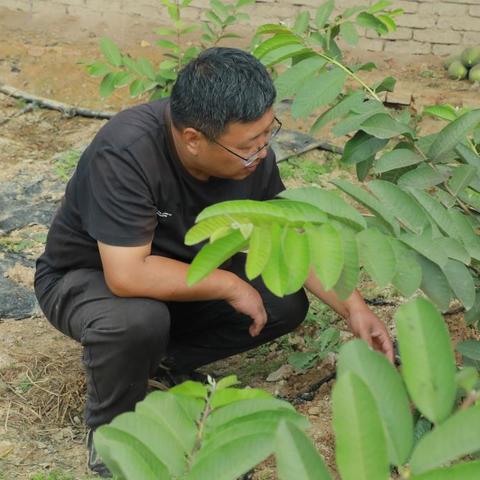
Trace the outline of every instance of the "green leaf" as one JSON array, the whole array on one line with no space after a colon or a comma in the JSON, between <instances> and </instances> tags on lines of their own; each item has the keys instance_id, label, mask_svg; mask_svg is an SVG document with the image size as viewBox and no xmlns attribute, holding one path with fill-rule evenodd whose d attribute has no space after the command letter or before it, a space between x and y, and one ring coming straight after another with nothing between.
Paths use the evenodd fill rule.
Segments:
<instances>
[{"instance_id":1,"label":"green leaf","mask_svg":"<svg viewBox=\"0 0 480 480\"><path fill-rule=\"evenodd\" d=\"M147 78L151 80L155 80L156 75L152 65L150 61L144 57L140 57L137 61L137 65L138 65L142 72Z\"/></svg>"},{"instance_id":2,"label":"green leaf","mask_svg":"<svg viewBox=\"0 0 480 480\"><path fill-rule=\"evenodd\" d=\"M393 77L389 76L374 86L374 90L377 94L384 91L393 92L396 84L396 79Z\"/></svg>"},{"instance_id":3,"label":"green leaf","mask_svg":"<svg viewBox=\"0 0 480 480\"><path fill-rule=\"evenodd\" d=\"M421 163L423 160L421 156L411 150L407 148L399 148L385 154L376 161L374 168L374 172L378 174L390 171L395 169L404 168L404 167Z\"/></svg>"},{"instance_id":4,"label":"green leaf","mask_svg":"<svg viewBox=\"0 0 480 480\"><path fill-rule=\"evenodd\" d=\"M274 83L277 90L277 99L280 100L290 97L296 94L305 81L308 78L325 65L326 60L318 56L313 56L299 62L294 65L278 76Z\"/></svg>"},{"instance_id":5,"label":"green leaf","mask_svg":"<svg viewBox=\"0 0 480 480\"><path fill-rule=\"evenodd\" d=\"M449 258L456 260L464 264L470 264L471 259L469 253L461 243L457 240L453 238L449 237L442 237L434 240L438 241L441 247Z\"/></svg>"},{"instance_id":6,"label":"green leaf","mask_svg":"<svg viewBox=\"0 0 480 480\"><path fill-rule=\"evenodd\" d=\"M361 12L356 18L356 22L361 26L367 28L374 29L379 35L388 34L388 29L384 23L373 15L369 13L365 12Z\"/></svg>"},{"instance_id":7,"label":"green leaf","mask_svg":"<svg viewBox=\"0 0 480 480\"><path fill-rule=\"evenodd\" d=\"M253 399L243 400L226 406L211 413L207 419L206 426L210 431L218 428L223 425L227 425L232 421L237 421L242 417L246 418L257 413L261 416L266 412L273 411L277 411L281 414L287 413L291 413L297 416L300 416L295 410L293 406L287 402L273 398L271 399Z\"/></svg>"},{"instance_id":8,"label":"green leaf","mask_svg":"<svg viewBox=\"0 0 480 480\"><path fill-rule=\"evenodd\" d=\"M369 389L361 378L353 372L347 372L340 377L334 386L332 395L333 405L333 424L336 440L336 461L342 480L356 480L389 479L389 466L386 440L384 431L377 405Z\"/></svg>"},{"instance_id":9,"label":"green leaf","mask_svg":"<svg viewBox=\"0 0 480 480\"><path fill-rule=\"evenodd\" d=\"M351 108L362 103L365 97L363 91L357 90L351 94L346 96L341 100L337 104L321 114L314 123L310 130L312 134L316 132L325 125L331 121L336 120L342 117L348 113Z\"/></svg>"},{"instance_id":10,"label":"green leaf","mask_svg":"<svg viewBox=\"0 0 480 480\"><path fill-rule=\"evenodd\" d=\"M319 352L294 352L288 356L288 363L294 367L298 371L302 371L311 368L319 358Z\"/></svg>"},{"instance_id":11,"label":"green leaf","mask_svg":"<svg viewBox=\"0 0 480 480\"><path fill-rule=\"evenodd\" d=\"M430 232L426 231L419 235L415 235L407 233L402 233L399 237L399 239L408 246L439 266L442 267L448 262L448 258L443 248L434 241Z\"/></svg>"},{"instance_id":12,"label":"green leaf","mask_svg":"<svg viewBox=\"0 0 480 480\"><path fill-rule=\"evenodd\" d=\"M302 88L298 92L292 105L292 115L295 117L305 117L321 106L332 102L341 92L346 79L346 73L339 68L333 68L330 70L325 70L318 75L306 81Z\"/></svg>"},{"instance_id":13,"label":"green leaf","mask_svg":"<svg viewBox=\"0 0 480 480\"><path fill-rule=\"evenodd\" d=\"M458 236L457 235L455 224L449 214L449 211L436 199L427 193L419 189L411 188L410 191L415 198L428 214L433 219L440 229L448 235L454 237Z\"/></svg>"},{"instance_id":14,"label":"green leaf","mask_svg":"<svg viewBox=\"0 0 480 480\"><path fill-rule=\"evenodd\" d=\"M477 291L474 305L470 310L465 313L464 318L465 321L467 325L473 325L477 324L477 329L478 327L478 323L480 320L480 291Z\"/></svg>"},{"instance_id":15,"label":"green leaf","mask_svg":"<svg viewBox=\"0 0 480 480\"><path fill-rule=\"evenodd\" d=\"M90 75L94 77L104 76L111 72L111 71L110 67L106 64L101 62L96 62L87 66L87 70L89 74Z\"/></svg>"},{"instance_id":16,"label":"green leaf","mask_svg":"<svg viewBox=\"0 0 480 480\"><path fill-rule=\"evenodd\" d=\"M292 30L296 34L302 34L306 32L308 28L310 20L310 13L307 11L301 11L297 16L295 20L295 23Z\"/></svg>"},{"instance_id":17,"label":"green leaf","mask_svg":"<svg viewBox=\"0 0 480 480\"><path fill-rule=\"evenodd\" d=\"M104 76L101 82L99 89L100 94L102 97L106 97L110 96L113 92L115 88L115 74L111 73L108 73L108 74Z\"/></svg>"},{"instance_id":18,"label":"green leaf","mask_svg":"<svg viewBox=\"0 0 480 480\"><path fill-rule=\"evenodd\" d=\"M357 45L359 38L359 36L357 31L353 23L349 21L342 23L340 27L340 34L345 40L349 45L353 46Z\"/></svg>"},{"instance_id":19,"label":"green leaf","mask_svg":"<svg viewBox=\"0 0 480 480\"><path fill-rule=\"evenodd\" d=\"M454 168L452 176L449 181L448 184L452 194L456 196L468 186L477 174L477 168L471 165L461 165Z\"/></svg>"},{"instance_id":20,"label":"green leaf","mask_svg":"<svg viewBox=\"0 0 480 480\"><path fill-rule=\"evenodd\" d=\"M138 79L136 80L135 80L130 84L129 91L131 97L135 97L142 94L145 90L144 83L142 80Z\"/></svg>"},{"instance_id":21,"label":"green leaf","mask_svg":"<svg viewBox=\"0 0 480 480\"><path fill-rule=\"evenodd\" d=\"M239 477L255 466L266 458L272 453L273 447L271 434L265 433L244 436L223 444L213 451L208 455L195 458L190 472L185 476L185 480L204 480L209 478L217 480L229 480Z\"/></svg>"},{"instance_id":22,"label":"green leaf","mask_svg":"<svg viewBox=\"0 0 480 480\"><path fill-rule=\"evenodd\" d=\"M377 19L381 21L387 28L388 32L392 32L396 31L397 26L393 18L389 15L379 14L378 16L377 14Z\"/></svg>"},{"instance_id":23,"label":"green leaf","mask_svg":"<svg viewBox=\"0 0 480 480\"><path fill-rule=\"evenodd\" d=\"M456 382L457 386L465 391L465 392L470 393L475 387L479 379L479 373L473 366L467 366L462 368L457 372L456 377Z\"/></svg>"},{"instance_id":24,"label":"green leaf","mask_svg":"<svg viewBox=\"0 0 480 480\"><path fill-rule=\"evenodd\" d=\"M95 431L94 438L95 447L102 459L114 475L120 478L139 478L146 480L156 480L160 478L170 478L169 473L165 465L144 445L134 437L126 433L111 426L101 426Z\"/></svg>"},{"instance_id":25,"label":"green leaf","mask_svg":"<svg viewBox=\"0 0 480 480\"><path fill-rule=\"evenodd\" d=\"M344 250L344 263L342 271L338 281L334 287L335 292L337 293L342 300L346 300L352 293L357 285L360 271L358 251L356 239L354 233L348 228L341 228L340 230L343 252Z\"/></svg>"},{"instance_id":26,"label":"green leaf","mask_svg":"<svg viewBox=\"0 0 480 480\"><path fill-rule=\"evenodd\" d=\"M376 229L366 229L357 234L358 249L360 253L360 257L365 268L371 277L379 287L384 287L390 283L394 276L396 271L396 259L392 248L386 237Z\"/></svg>"},{"instance_id":27,"label":"green leaf","mask_svg":"<svg viewBox=\"0 0 480 480\"><path fill-rule=\"evenodd\" d=\"M173 42L168 40L162 39L156 41L156 44L164 48L171 50L178 53L180 51L180 47Z\"/></svg>"},{"instance_id":28,"label":"green leaf","mask_svg":"<svg viewBox=\"0 0 480 480\"><path fill-rule=\"evenodd\" d=\"M480 341L476 340L466 340L457 344L456 349L459 352L465 357L476 361L480 361Z\"/></svg>"},{"instance_id":29,"label":"green leaf","mask_svg":"<svg viewBox=\"0 0 480 480\"><path fill-rule=\"evenodd\" d=\"M451 121L455 121L458 117L455 108L448 104L443 105L439 105L429 106L424 108L422 114L425 115L430 115L444 120Z\"/></svg>"},{"instance_id":30,"label":"green leaf","mask_svg":"<svg viewBox=\"0 0 480 480\"><path fill-rule=\"evenodd\" d=\"M456 146L455 150L461 157L464 160L470 165L475 166L480 173L480 156L467 147L461 143Z\"/></svg>"},{"instance_id":31,"label":"green leaf","mask_svg":"<svg viewBox=\"0 0 480 480\"><path fill-rule=\"evenodd\" d=\"M233 388L229 387L217 391L212 395L211 400L211 405L214 409L242 400L249 399L253 399L272 398L272 395L260 389L252 388L245 389L237 388Z\"/></svg>"},{"instance_id":32,"label":"green leaf","mask_svg":"<svg viewBox=\"0 0 480 480\"><path fill-rule=\"evenodd\" d=\"M326 224L319 227L307 227L306 230L310 247L310 256L314 270L323 287L326 291L330 290L337 282L343 269L344 259L344 254L340 234L330 224Z\"/></svg>"},{"instance_id":33,"label":"green leaf","mask_svg":"<svg viewBox=\"0 0 480 480\"><path fill-rule=\"evenodd\" d=\"M435 170L428 164L423 163L413 170L411 170L401 176L398 180L398 185L403 188L410 187L421 189L428 189L443 182L445 178L441 173Z\"/></svg>"},{"instance_id":34,"label":"green leaf","mask_svg":"<svg viewBox=\"0 0 480 480\"><path fill-rule=\"evenodd\" d=\"M455 399L456 392L455 377L455 363L448 330L442 317L429 301L419 298L409 303L402 305L395 314L397 333L402 364L402 373L409 393L420 412L433 423L441 423L450 415ZM418 451L417 447L413 457ZM417 469L416 473L420 473Z\"/></svg>"},{"instance_id":35,"label":"green leaf","mask_svg":"<svg viewBox=\"0 0 480 480\"><path fill-rule=\"evenodd\" d=\"M204 399L207 397L208 393L207 387L201 383L189 380L173 387L168 391L171 393L187 396L188 397Z\"/></svg>"},{"instance_id":36,"label":"green leaf","mask_svg":"<svg viewBox=\"0 0 480 480\"><path fill-rule=\"evenodd\" d=\"M285 289L285 294L288 294L296 292L302 287L308 277L310 265L310 256L308 239L305 233L300 233L291 228L287 228L283 237L282 249L283 257L288 260L287 265L289 276L286 288Z\"/></svg>"},{"instance_id":37,"label":"green leaf","mask_svg":"<svg viewBox=\"0 0 480 480\"><path fill-rule=\"evenodd\" d=\"M175 36L177 33L178 32L174 29L162 27L161 27L157 29L156 32L158 35L167 36Z\"/></svg>"},{"instance_id":38,"label":"green leaf","mask_svg":"<svg viewBox=\"0 0 480 480\"><path fill-rule=\"evenodd\" d=\"M417 255L417 259L422 269L422 279L421 288L425 293L435 304L443 313L448 310L453 295L445 275L438 265L432 262L421 255Z\"/></svg>"},{"instance_id":39,"label":"green leaf","mask_svg":"<svg viewBox=\"0 0 480 480\"><path fill-rule=\"evenodd\" d=\"M407 126L397 121L387 114L383 113L378 113L364 121L361 125L362 130L378 138L387 139L406 133L411 133L411 129Z\"/></svg>"},{"instance_id":40,"label":"green leaf","mask_svg":"<svg viewBox=\"0 0 480 480\"><path fill-rule=\"evenodd\" d=\"M384 207L406 227L414 233L421 234L425 228L429 225L429 219L423 210L408 193L405 192L396 185L386 181L380 180L373 180L368 183L368 187L382 203Z\"/></svg>"},{"instance_id":41,"label":"green leaf","mask_svg":"<svg viewBox=\"0 0 480 480\"><path fill-rule=\"evenodd\" d=\"M310 204L325 212L330 216L336 218L342 222L347 222L357 229L367 227L364 218L359 214L357 210L347 203L338 195L334 192L316 187L302 187L300 188L288 189L280 193L280 197Z\"/></svg>"},{"instance_id":42,"label":"green leaf","mask_svg":"<svg viewBox=\"0 0 480 480\"><path fill-rule=\"evenodd\" d=\"M232 223L233 223L231 219L226 216L215 216L199 222L192 226L187 232L184 241L186 245L193 245L207 239L213 235L218 231L226 227L231 227Z\"/></svg>"},{"instance_id":43,"label":"green leaf","mask_svg":"<svg viewBox=\"0 0 480 480\"><path fill-rule=\"evenodd\" d=\"M389 226L390 230L397 235L401 232L398 224L394 217L378 202L376 198L358 186L351 184L343 180L335 180L330 183L332 183L370 210Z\"/></svg>"},{"instance_id":44,"label":"green leaf","mask_svg":"<svg viewBox=\"0 0 480 480\"><path fill-rule=\"evenodd\" d=\"M249 248L246 263L246 274L248 279L251 280L255 278L262 273L270 257L272 244L271 233L268 223L255 227L250 238Z\"/></svg>"},{"instance_id":45,"label":"green leaf","mask_svg":"<svg viewBox=\"0 0 480 480\"><path fill-rule=\"evenodd\" d=\"M443 468L432 470L421 475L411 477L411 480L477 480L480 476L480 461L471 462L454 465L447 468Z\"/></svg>"},{"instance_id":46,"label":"green leaf","mask_svg":"<svg viewBox=\"0 0 480 480\"><path fill-rule=\"evenodd\" d=\"M291 59L295 59L297 57L306 58L304 57L315 55L315 53L309 48L304 47L302 44L293 44L291 45L286 45L275 49L266 54L261 60L266 67L270 67L281 62L285 60Z\"/></svg>"},{"instance_id":47,"label":"green leaf","mask_svg":"<svg viewBox=\"0 0 480 480\"><path fill-rule=\"evenodd\" d=\"M344 135L352 131L360 129L362 123L369 118L380 112L385 112L385 107L381 103L372 101L362 102L361 106L365 109L364 105L368 105L371 109L367 109L361 113L356 112L359 107L352 107L352 113L340 122L335 125L332 129L333 133L338 136Z\"/></svg>"},{"instance_id":48,"label":"green leaf","mask_svg":"<svg viewBox=\"0 0 480 480\"><path fill-rule=\"evenodd\" d=\"M163 423L155 419L150 416L146 416L139 413L128 412L117 416L110 425L116 429L130 435L141 443L142 445L150 450L152 454L166 466L171 474L178 476L182 475L185 469L185 452L181 444L177 439Z\"/></svg>"},{"instance_id":49,"label":"green leaf","mask_svg":"<svg viewBox=\"0 0 480 480\"><path fill-rule=\"evenodd\" d=\"M367 11L372 14L379 12L392 5L391 1L384 0L380 0L369 7Z\"/></svg>"},{"instance_id":50,"label":"green leaf","mask_svg":"<svg viewBox=\"0 0 480 480\"><path fill-rule=\"evenodd\" d=\"M210 4L217 14L226 17L230 14L227 8L221 1L217 0L210 0Z\"/></svg>"},{"instance_id":51,"label":"green leaf","mask_svg":"<svg viewBox=\"0 0 480 480\"><path fill-rule=\"evenodd\" d=\"M206 277L209 273L219 266L229 258L244 248L247 243L240 231L236 230L228 235L219 239L212 243L205 245L193 260L188 270L187 279L188 286L190 286Z\"/></svg>"},{"instance_id":52,"label":"green leaf","mask_svg":"<svg viewBox=\"0 0 480 480\"><path fill-rule=\"evenodd\" d=\"M322 29L325 25L329 19L334 9L334 0L328 0L318 7L315 18L315 23L318 29Z\"/></svg>"},{"instance_id":53,"label":"green leaf","mask_svg":"<svg viewBox=\"0 0 480 480\"><path fill-rule=\"evenodd\" d=\"M397 239L390 238L389 240L395 255L396 263L396 272L392 280L392 284L400 291L403 296L408 297L414 294L421 284L422 280L422 270L420 265L418 264L416 254L409 249L405 247L403 243L396 240Z\"/></svg>"},{"instance_id":54,"label":"green leaf","mask_svg":"<svg viewBox=\"0 0 480 480\"><path fill-rule=\"evenodd\" d=\"M273 224L270 226L271 248L270 256L262 272L262 278L265 284L271 292L280 297L284 297L289 278L288 266L287 265L281 249L283 236L285 231L277 224Z\"/></svg>"},{"instance_id":55,"label":"green leaf","mask_svg":"<svg viewBox=\"0 0 480 480\"><path fill-rule=\"evenodd\" d=\"M345 145L342 160L345 164L356 164L365 160L373 156L387 144L388 140L377 138L359 130Z\"/></svg>"},{"instance_id":56,"label":"green leaf","mask_svg":"<svg viewBox=\"0 0 480 480\"><path fill-rule=\"evenodd\" d=\"M293 33L289 28L284 25L278 24L265 24L258 27L256 34L275 34L280 33L287 34L291 34Z\"/></svg>"},{"instance_id":57,"label":"green leaf","mask_svg":"<svg viewBox=\"0 0 480 480\"><path fill-rule=\"evenodd\" d=\"M107 37L103 37L100 41L100 48L107 61L112 65L118 67L122 65L122 55L118 47L111 39Z\"/></svg>"},{"instance_id":58,"label":"green leaf","mask_svg":"<svg viewBox=\"0 0 480 480\"><path fill-rule=\"evenodd\" d=\"M480 123L480 109L476 109L463 115L440 131L438 135L428 151L428 155L431 159L435 160L445 153L453 149L457 146L470 130Z\"/></svg>"},{"instance_id":59,"label":"green leaf","mask_svg":"<svg viewBox=\"0 0 480 480\"><path fill-rule=\"evenodd\" d=\"M238 384L242 382L240 382L235 374L233 374L223 378L216 383L216 390L218 391Z\"/></svg>"},{"instance_id":60,"label":"green leaf","mask_svg":"<svg viewBox=\"0 0 480 480\"><path fill-rule=\"evenodd\" d=\"M372 156L362 161L355 164L356 171L357 177L360 182L363 182L366 178L367 177L374 162L374 156Z\"/></svg>"},{"instance_id":61,"label":"green leaf","mask_svg":"<svg viewBox=\"0 0 480 480\"><path fill-rule=\"evenodd\" d=\"M275 453L277 464L278 474L279 480L330 480L331 477L321 457L307 435L297 427L287 422L282 421L278 428L275 439Z\"/></svg>"},{"instance_id":62,"label":"green leaf","mask_svg":"<svg viewBox=\"0 0 480 480\"><path fill-rule=\"evenodd\" d=\"M443 268L444 273L450 286L458 299L460 300L467 310L473 306L475 301L475 285L472 276L466 266L457 260L449 259L447 263Z\"/></svg>"},{"instance_id":63,"label":"green leaf","mask_svg":"<svg viewBox=\"0 0 480 480\"><path fill-rule=\"evenodd\" d=\"M113 81L116 88L119 88L124 86L128 84L132 81L132 77L130 73L123 71L115 72Z\"/></svg>"},{"instance_id":64,"label":"green leaf","mask_svg":"<svg viewBox=\"0 0 480 480\"><path fill-rule=\"evenodd\" d=\"M352 340L341 347L337 365L337 374L340 379L346 372L353 372L361 378L370 391L374 398L380 414L380 418L385 428L390 463L399 466L408 460L413 444L413 419L410 410L409 400L401 377L393 366L384 355L370 349L365 341L359 340Z\"/></svg>"},{"instance_id":65,"label":"green leaf","mask_svg":"<svg viewBox=\"0 0 480 480\"><path fill-rule=\"evenodd\" d=\"M465 410L457 412L422 438L418 444L411 458L411 468L413 473L417 474L421 474L433 468L447 464L466 455L473 453L480 450L480 403Z\"/></svg>"},{"instance_id":66,"label":"green leaf","mask_svg":"<svg viewBox=\"0 0 480 480\"><path fill-rule=\"evenodd\" d=\"M283 46L290 45L296 45L301 44L301 39L294 34L290 33L280 33L262 43L253 51L253 55L260 59L264 56L271 51Z\"/></svg>"}]
</instances>

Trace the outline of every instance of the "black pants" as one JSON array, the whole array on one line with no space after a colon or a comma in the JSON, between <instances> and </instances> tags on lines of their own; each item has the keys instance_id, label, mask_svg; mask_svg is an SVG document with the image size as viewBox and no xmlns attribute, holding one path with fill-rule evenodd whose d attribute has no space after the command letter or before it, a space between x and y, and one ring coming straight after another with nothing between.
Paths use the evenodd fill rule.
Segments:
<instances>
[{"instance_id":1,"label":"black pants","mask_svg":"<svg viewBox=\"0 0 480 480\"><path fill-rule=\"evenodd\" d=\"M87 425L94 428L110 421L120 413L133 410L136 403L145 397L149 377L153 374L164 356L174 360L174 364L179 371L186 372L212 362L256 347L293 330L304 320L308 307L308 301L303 290L283 298L278 298L268 291L261 280L257 279L250 283L261 293L268 316L268 321L260 335L254 338L249 335L250 318L237 312L224 301L180 302L164 302L146 298L124 298L113 295L105 284L103 271L91 269L71 270L52 285L52 278L45 276L35 282L35 291L41 307L50 323L59 330L83 345L83 360L87 377L87 397L85 411L85 420ZM240 255L229 269L245 278L243 272L244 255Z\"/></svg>"}]
</instances>

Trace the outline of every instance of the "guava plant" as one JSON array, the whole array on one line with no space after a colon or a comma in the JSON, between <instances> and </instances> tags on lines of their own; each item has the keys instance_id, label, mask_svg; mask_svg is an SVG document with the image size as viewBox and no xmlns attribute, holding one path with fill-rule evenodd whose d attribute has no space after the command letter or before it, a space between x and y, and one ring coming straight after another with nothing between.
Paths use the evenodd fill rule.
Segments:
<instances>
[{"instance_id":1,"label":"guava plant","mask_svg":"<svg viewBox=\"0 0 480 480\"><path fill-rule=\"evenodd\" d=\"M248 15L240 10L244 7L255 2L255 0L237 0L233 3L224 3L220 0L210 0L210 9L206 10L201 25L195 24L188 24L181 18L183 9L188 8L192 0L161 0L169 15L173 27L160 27L155 31L161 38L155 43L163 49L163 60L155 67L150 60L144 57L134 58L127 53L123 53L115 42L106 37L101 39L100 48L105 60L91 63L87 65L87 72L94 77L102 77L99 90L101 96L108 97L118 88L129 86L129 93L133 97L149 94L150 101L156 99L170 95L171 90L181 67L199 54L202 49L216 45L222 40L241 37L238 34L228 31L231 26L250 19ZM185 36L202 29L203 33L199 41L192 45L185 45Z\"/></svg>"},{"instance_id":2,"label":"guava plant","mask_svg":"<svg viewBox=\"0 0 480 480\"><path fill-rule=\"evenodd\" d=\"M395 79L390 76L370 87L361 77L361 70L376 68L371 64L346 66L336 40L340 37L352 45L358 41L356 25L368 26L383 34L395 28L394 16L399 10L388 11L391 2L381 1L369 7L354 7L332 18L334 1L327 1L319 7L313 21L307 12L300 12L293 27L271 24L261 26L257 32L264 38L252 52L267 66L287 65L275 80L279 99L292 98L291 112L294 117L307 117L317 112L320 107L329 107L313 121L311 129L314 133L332 121L336 123L331 130L337 135L349 135L342 158L343 164L355 166L360 181L370 180L362 187L340 179L332 183L368 211L361 221L351 222L348 226L359 247L356 256L380 287L392 283L408 298L419 286L443 312L447 310L451 300L458 298L467 309L478 313L480 297L476 296L480 256L480 244L477 233L480 209L480 110L457 110L444 106L431 107L426 113L442 116L451 122L436 134L421 137L415 117L407 111L397 113L386 107L381 98L381 91L394 89ZM334 194L311 190L285 192L284 197L317 206L333 220L345 207ZM308 236L316 230L307 222L295 232ZM335 270L328 269L334 287L339 268ZM353 260L355 266L350 269L352 277L356 275L358 262ZM247 215L242 218L253 226L259 221L248 222ZM335 229L339 223L329 223ZM352 80L358 88L351 88ZM340 262L341 252L335 258ZM336 287L341 290L343 282Z\"/></svg>"},{"instance_id":3,"label":"guava plant","mask_svg":"<svg viewBox=\"0 0 480 480\"><path fill-rule=\"evenodd\" d=\"M480 461L457 462L480 449L480 404L476 403L478 375L475 369L463 369L457 373L447 328L440 314L427 300L420 298L399 308L395 317L402 365L400 373L380 354L371 350L363 340L352 340L341 347L338 363L338 378L332 394L336 465L342 480L389 480L394 470L397 478L416 480L474 480L480 477ZM119 415L110 424L97 429L93 438L98 451L116 478L128 480L199 479L233 480L273 454L276 460L278 479L283 480L331 480L329 470L305 432L309 422L288 403L260 390L235 388L236 376L230 376L208 386L188 381L166 392L153 392L137 405L135 411ZM416 441L412 405L434 426ZM459 392L462 403L457 407Z\"/></svg>"}]
</instances>

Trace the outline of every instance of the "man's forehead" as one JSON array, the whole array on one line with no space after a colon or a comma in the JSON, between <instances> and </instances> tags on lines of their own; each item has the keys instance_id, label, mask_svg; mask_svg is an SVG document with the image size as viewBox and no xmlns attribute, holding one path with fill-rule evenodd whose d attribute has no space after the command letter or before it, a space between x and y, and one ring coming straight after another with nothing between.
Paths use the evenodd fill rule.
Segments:
<instances>
[{"instance_id":1,"label":"man's forehead","mask_svg":"<svg viewBox=\"0 0 480 480\"><path fill-rule=\"evenodd\" d=\"M259 119L249 122L232 122L227 125L227 127L221 137L224 138L232 136L238 137L240 134L244 140L253 140L262 134L268 128L272 125L275 120L275 115L273 109L270 109Z\"/></svg>"}]
</instances>

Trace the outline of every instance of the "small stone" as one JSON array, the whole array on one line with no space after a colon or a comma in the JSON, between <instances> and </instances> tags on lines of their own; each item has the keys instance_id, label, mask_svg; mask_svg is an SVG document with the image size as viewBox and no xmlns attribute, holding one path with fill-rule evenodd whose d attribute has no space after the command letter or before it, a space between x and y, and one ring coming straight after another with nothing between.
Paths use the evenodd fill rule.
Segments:
<instances>
[{"instance_id":1,"label":"small stone","mask_svg":"<svg viewBox=\"0 0 480 480\"><path fill-rule=\"evenodd\" d=\"M292 375L294 370L292 366L288 364L284 364L278 369L270 374L266 379L267 382L275 382L280 380L285 379Z\"/></svg>"},{"instance_id":2,"label":"small stone","mask_svg":"<svg viewBox=\"0 0 480 480\"><path fill-rule=\"evenodd\" d=\"M319 407L310 407L308 410L308 414L318 416L320 413L321 412Z\"/></svg>"},{"instance_id":3,"label":"small stone","mask_svg":"<svg viewBox=\"0 0 480 480\"><path fill-rule=\"evenodd\" d=\"M73 421L76 425L80 425L81 423L81 421L79 417L77 416L75 416L73 417Z\"/></svg>"}]
</instances>

